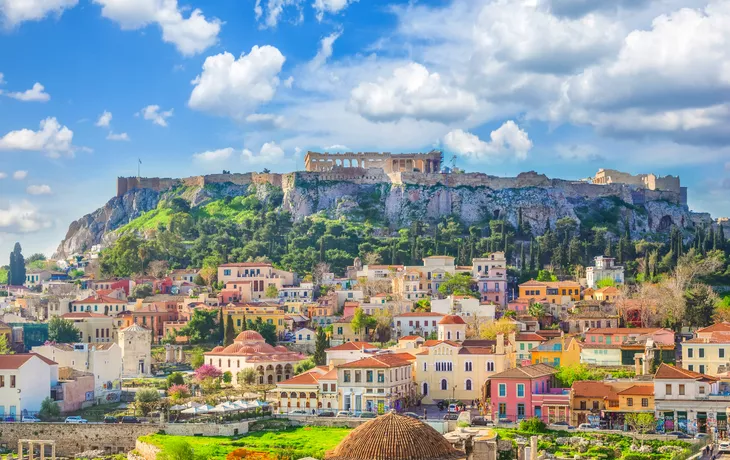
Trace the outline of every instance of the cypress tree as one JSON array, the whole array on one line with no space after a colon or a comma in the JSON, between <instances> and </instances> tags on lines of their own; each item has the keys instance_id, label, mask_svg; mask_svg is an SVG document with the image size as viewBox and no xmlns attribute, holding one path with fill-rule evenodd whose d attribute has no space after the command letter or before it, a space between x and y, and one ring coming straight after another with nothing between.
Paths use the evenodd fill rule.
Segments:
<instances>
[{"instance_id":1,"label":"cypress tree","mask_svg":"<svg viewBox=\"0 0 730 460\"><path fill-rule=\"evenodd\" d=\"M245 315L244 314L242 321L242 331L244 331L248 330L248 325L247 320Z\"/></svg>"},{"instance_id":2,"label":"cypress tree","mask_svg":"<svg viewBox=\"0 0 730 460\"><path fill-rule=\"evenodd\" d=\"M534 271L535 269L535 239L531 237L530 246L530 256L529 267L530 271Z\"/></svg>"},{"instance_id":3,"label":"cypress tree","mask_svg":"<svg viewBox=\"0 0 730 460\"><path fill-rule=\"evenodd\" d=\"M235 332L233 320L231 315L228 315L226 320L225 327L224 346L231 345L234 341L236 335Z\"/></svg>"},{"instance_id":4,"label":"cypress tree","mask_svg":"<svg viewBox=\"0 0 730 460\"><path fill-rule=\"evenodd\" d=\"M517 235L522 235L523 233L523 220L522 209L520 206L518 209L518 218Z\"/></svg>"},{"instance_id":5,"label":"cypress tree","mask_svg":"<svg viewBox=\"0 0 730 460\"><path fill-rule=\"evenodd\" d=\"M644 274L644 282L648 282L651 278L650 274L649 265L649 254L647 249L644 254L644 268L643 272Z\"/></svg>"},{"instance_id":6,"label":"cypress tree","mask_svg":"<svg viewBox=\"0 0 730 460\"><path fill-rule=\"evenodd\" d=\"M219 308L218 329L219 340L224 340L225 336L225 326L223 312L223 307Z\"/></svg>"},{"instance_id":7,"label":"cypress tree","mask_svg":"<svg viewBox=\"0 0 730 460\"><path fill-rule=\"evenodd\" d=\"M718 235L718 245L719 249L724 250L725 248L725 243L724 230L722 225L719 226Z\"/></svg>"},{"instance_id":8,"label":"cypress tree","mask_svg":"<svg viewBox=\"0 0 730 460\"><path fill-rule=\"evenodd\" d=\"M12 286L22 286L25 282L26 273L25 264L25 260L22 254L22 249L20 243L16 242L13 250L10 255L8 277L8 284Z\"/></svg>"},{"instance_id":9,"label":"cypress tree","mask_svg":"<svg viewBox=\"0 0 730 460\"><path fill-rule=\"evenodd\" d=\"M525 267L525 253L524 242L522 242L520 246L520 267L521 271L523 271Z\"/></svg>"},{"instance_id":10,"label":"cypress tree","mask_svg":"<svg viewBox=\"0 0 730 460\"><path fill-rule=\"evenodd\" d=\"M316 365L326 365L326 355L325 351L329 346L329 344L324 329L318 326L317 331L315 347L315 351L313 357L313 359Z\"/></svg>"}]
</instances>

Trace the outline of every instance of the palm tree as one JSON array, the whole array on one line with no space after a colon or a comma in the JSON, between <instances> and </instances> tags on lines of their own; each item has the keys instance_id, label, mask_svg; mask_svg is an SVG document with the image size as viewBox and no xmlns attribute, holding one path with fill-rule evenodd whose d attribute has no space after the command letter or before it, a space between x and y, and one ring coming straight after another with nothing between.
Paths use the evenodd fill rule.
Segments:
<instances>
[{"instance_id":1,"label":"palm tree","mask_svg":"<svg viewBox=\"0 0 730 460\"><path fill-rule=\"evenodd\" d=\"M532 316L538 318L538 319L544 316L545 312L544 305L541 303L535 302L531 302L529 306L528 307L528 313Z\"/></svg>"}]
</instances>

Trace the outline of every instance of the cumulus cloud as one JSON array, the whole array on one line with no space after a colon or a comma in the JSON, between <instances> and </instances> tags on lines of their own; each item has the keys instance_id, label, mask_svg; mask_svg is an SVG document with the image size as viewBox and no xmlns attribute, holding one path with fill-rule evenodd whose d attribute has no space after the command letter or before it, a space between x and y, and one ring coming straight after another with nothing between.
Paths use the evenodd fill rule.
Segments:
<instances>
[{"instance_id":1,"label":"cumulus cloud","mask_svg":"<svg viewBox=\"0 0 730 460\"><path fill-rule=\"evenodd\" d=\"M380 78L375 82L366 82L360 84L351 91L350 105L354 110L370 120L379 121L392 121L407 117L418 119L437 121L453 121L465 118L477 109L477 100L473 94L446 83L438 73L431 73L422 64L412 63L396 69L390 78Z\"/></svg>"},{"instance_id":2,"label":"cumulus cloud","mask_svg":"<svg viewBox=\"0 0 730 460\"><path fill-rule=\"evenodd\" d=\"M268 142L263 144L259 152L255 153L248 149L242 150L241 158L245 165L273 166L284 159L284 150L274 142Z\"/></svg>"},{"instance_id":3,"label":"cumulus cloud","mask_svg":"<svg viewBox=\"0 0 730 460\"><path fill-rule=\"evenodd\" d=\"M333 54L333 47L334 43L341 35L342 31L336 31L331 34L323 38L320 42L319 50L315 56L310 62L310 67L314 69L321 67Z\"/></svg>"},{"instance_id":4,"label":"cumulus cloud","mask_svg":"<svg viewBox=\"0 0 730 460\"><path fill-rule=\"evenodd\" d=\"M555 149L560 159L572 161L593 161L602 160L603 158L599 153L597 148L595 146L587 144L557 144Z\"/></svg>"},{"instance_id":5,"label":"cumulus cloud","mask_svg":"<svg viewBox=\"0 0 730 460\"><path fill-rule=\"evenodd\" d=\"M1 71L0 74L0 85L5 84L4 75Z\"/></svg>"},{"instance_id":6,"label":"cumulus cloud","mask_svg":"<svg viewBox=\"0 0 730 460\"><path fill-rule=\"evenodd\" d=\"M286 9L290 8L296 11L296 15L292 21L298 23L303 21L303 11L302 6L303 0L263 0L256 0L254 7L255 18L259 22L263 16L264 20L260 27L276 27Z\"/></svg>"},{"instance_id":7,"label":"cumulus cloud","mask_svg":"<svg viewBox=\"0 0 730 460\"><path fill-rule=\"evenodd\" d=\"M248 123L254 124L261 129L273 129L282 127L284 124L284 117L280 115L272 114L264 114L257 113L246 116L245 121Z\"/></svg>"},{"instance_id":8,"label":"cumulus cloud","mask_svg":"<svg viewBox=\"0 0 730 460\"><path fill-rule=\"evenodd\" d=\"M31 203L25 200L18 203L0 203L0 232L15 233L31 233L46 229L51 227L51 221L45 216L39 213L38 209Z\"/></svg>"},{"instance_id":9,"label":"cumulus cloud","mask_svg":"<svg viewBox=\"0 0 730 460\"><path fill-rule=\"evenodd\" d=\"M22 180L26 178L28 174L28 171L24 170L18 170L13 173L13 179L18 180Z\"/></svg>"},{"instance_id":10,"label":"cumulus cloud","mask_svg":"<svg viewBox=\"0 0 730 460\"><path fill-rule=\"evenodd\" d=\"M47 195L52 193L51 187L48 185L43 184L45 185L31 185L26 188L26 192L31 195Z\"/></svg>"},{"instance_id":11,"label":"cumulus cloud","mask_svg":"<svg viewBox=\"0 0 730 460\"><path fill-rule=\"evenodd\" d=\"M505 159L513 157L524 161L533 145L526 132L520 128L514 121L510 120L491 133L489 142L482 141L478 136L460 129L452 130L444 136L443 143L446 151L475 160L488 159Z\"/></svg>"},{"instance_id":12,"label":"cumulus cloud","mask_svg":"<svg viewBox=\"0 0 730 460\"><path fill-rule=\"evenodd\" d=\"M174 108L166 111L161 111L161 110L159 105L149 105L142 109L137 115L141 115L145 120L149 120L156 124L160 126L167 127L167 119L173 116Z\"/></svg>"},{"instance_id":13,"label":"cumulus cloud","mask_svg":"<svg viewBox=\"0 0 730 460\"><path fill-rule=\"evenodd\" d=\"M73 8L78 2L77 0L0 0L0 17L3 23L8 27L13 27L25 21L35 21L43 19L49 15L53 15L60 16L65 9Z\"/></svg>"},{"instance_id":14,"label":"cumulus cloud","mask_svg":"<svg viewBox=\"0 0 730 460\"><path fill-rule=\"evenodd\" d=\"M123 30L137 30L154 23L162 29L162 38L164 42L173 44L181 54L188 56L199 54L217 43L222 22L216 18L208 20L200 9L193 9L186 19L183 15L184 9L179 7L177 0L93 0L102 7L102 16L118 22Z\"/></svg>"},{"instance_id":15,"label":"cumulus cloud","mask_svg":"<svg viewBox=\"0 0 730 460\"><path fill-rule=\"evenodd\" d=\"M626 9L635 9L647 5L651 0L616 0L608 2L601 0L543 0L541 3L552 13L557 16L576 17L581 17L593 12L609 10Z\"/></svg>"},{"instance_id":16,"label":"cumulus cloud","mask_svg":"<svg viewBox=\"0 0 730 460\"><path fill-rule=\"evenodd\" d=\"M131 140L129 136L126 132L120 133L115 133L112 131L110 131L107 136L106 139L112 141L129 141Z\"/></svg>"},{"instance_id":17,"label":"cumulus cloud","mask_svg":"<svg viewBox=\"0 0 730 460\"><path fill-rule=\"evenodd\" d=\"M62 126L55 117L50 117L40 122L40 128L37 132L30 129L23 129L9 132L0 138L0 150L36 151L45 153L52 157L57 157L61 154L66 154L73 155L74 149L72 144L73 136L73 132L65 126Z\"/></svg>"},{"instance_id":18,"label":"cumulus cloud","mask_svg":"<svg viewBox=\"0 0 730 460\"><path fill-rule=\"evenodd\" d=\"M316 12L316 17L318 21L322 20L325 13L336 14L342 11L347 8L349 4L353 3L358 0L315 0L312 6Z\"/></svg>"},{"instance_id":19,"label":"cumulus cloud","mask_svg":"<svg viewBox=\"0 0 730 460\"><path fill-rule=\"evenodd\" d=\"M239 118L253 113L260 104L270 101L274 96L280 81L278 76L286 59L276 47L267 46L254 46L249 54L242 53L237 60L231 53L226 52L206 58L202 73L192 82L195 86L188 101L189 107L196 110Z\"/></svg>"},{"instance_id":20,"label":"cumulus cloud","mask_svg":"<svg viewBox=\"0 0 730 460\"><path fill-rule=\"evenodd\" d=\"M112 113L107 111L104 111L100 116L95 124L95 126L100 127L109 127L112 119Z\"/></svg>"},{"instance_id":21,"label":"cumulus cloud","mask_svg":"<svg viewBox=\"0 0 730 460\"><path fill-rule=\"evenodd\" d=\"M7 178L7 173L0 171L0 180L3 179Z\"/></svg>"},{"instance_id":22,"label":"cumulus cloud","mask_svg":"<svg viewBox=\"0 0 730 460\"><path fill-rule=\"evenodd\" d=\"M6 94L10 97L21 101L28 102L46 102L50 99L50 95L44 91L45 87L41 84L36 82L31 89L29 89L23 92L13 92Z\"/></svg>"},{"instance_id":23,"label":"cumulus cloud","mask_svg":"<svg viewBox=\"0 0 730 460\"><path fill-rule=\"evenodd\" d=\"M229 147L221 149L208 151L203 152L194 154L193 157L196 162L203 163L215 163L230 159L234 152L234 149Z\"/></svg>"}]
</instances>

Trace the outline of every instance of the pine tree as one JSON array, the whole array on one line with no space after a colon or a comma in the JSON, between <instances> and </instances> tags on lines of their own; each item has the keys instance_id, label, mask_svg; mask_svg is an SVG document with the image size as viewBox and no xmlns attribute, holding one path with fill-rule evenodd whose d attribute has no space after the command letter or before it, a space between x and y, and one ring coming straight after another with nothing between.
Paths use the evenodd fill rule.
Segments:
<instances>
[{"instance_id":1,"label":"pine tree","mask_svg":"<svg viewBox=\"0 0 730 460\"><path fill-rule=\"evenodd\" d=\"M328 340L325 332L323 328L319 327L317 331L315 347L315 351L313 357L313 359L316 365L326 365L326 355L325 351L329 346Z\"/></svg>"},{"instance_id":2,"label":"pine tree","mask_svg":"<svg viewBox=\"0 0 730 460\"><path fill-rule=\"evenodd\" d=\"M223 313L223 309L221 306L219 310L218 327L218 333L219 339L220 341L224 340L225 334L225 326Z\"/></svg>"},{"instance_id":3,"label":"pine tree","mask_svg":"<svg viewBox=\"0 0 730 460\"><path fill-rule=\"evenodd\" d=\"M227 315L225 326L224 346L231 345L234 341L236 335L235 332L233 319L231 315Z\"/></svg>"},{"instance_id":4,"label":"pine tree","mask_svg":"<svg viewBox=\"0 0 730 460\"><path fill-rule=\"evenodd\" d=\"M608 257L612 257L612 242L610 238L606 238L606 247L604 253L605 256Z\"/></svg>"},{"instance_id":5,"label":"pine tree","mask_svg":"<svg viewBox=\"0 0 730 460\"><path fill-rule=\"evenodd\" d=\"M244 314L242 321L242 331L244 331L248 330L248 325L247 320L245 315Z\"/></svg>"}]
</instances>

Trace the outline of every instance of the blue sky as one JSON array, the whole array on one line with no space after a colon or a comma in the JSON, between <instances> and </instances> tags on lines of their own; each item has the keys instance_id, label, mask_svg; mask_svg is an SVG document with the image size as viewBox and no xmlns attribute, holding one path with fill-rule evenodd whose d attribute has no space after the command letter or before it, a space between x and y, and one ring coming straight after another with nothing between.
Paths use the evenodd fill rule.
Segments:
<instances>
[{"instance_id":1,"label":"blue sky","mask_svg":"<svg viewBox=\"0 0 730 460\"><path fill-rule=\"evenodd\" d=\"M0 260L20 240L26 252L52 253L72 221L104 204L115 192L116 176L136 175L137 158L142 158L142 175L172 177L228 170L243 172L266 168L281 172L302 169L305 150L424 151L438 146L463 169L505 176L534 169L551 177L584 178L601 167L679 175L689 190L690 208L720 216L730 215L730 1L642 0L609 2L589 0L460 0L402 1L358 0L45 0L41 2L0 1Z\"/></svg>"}]
</instances>

